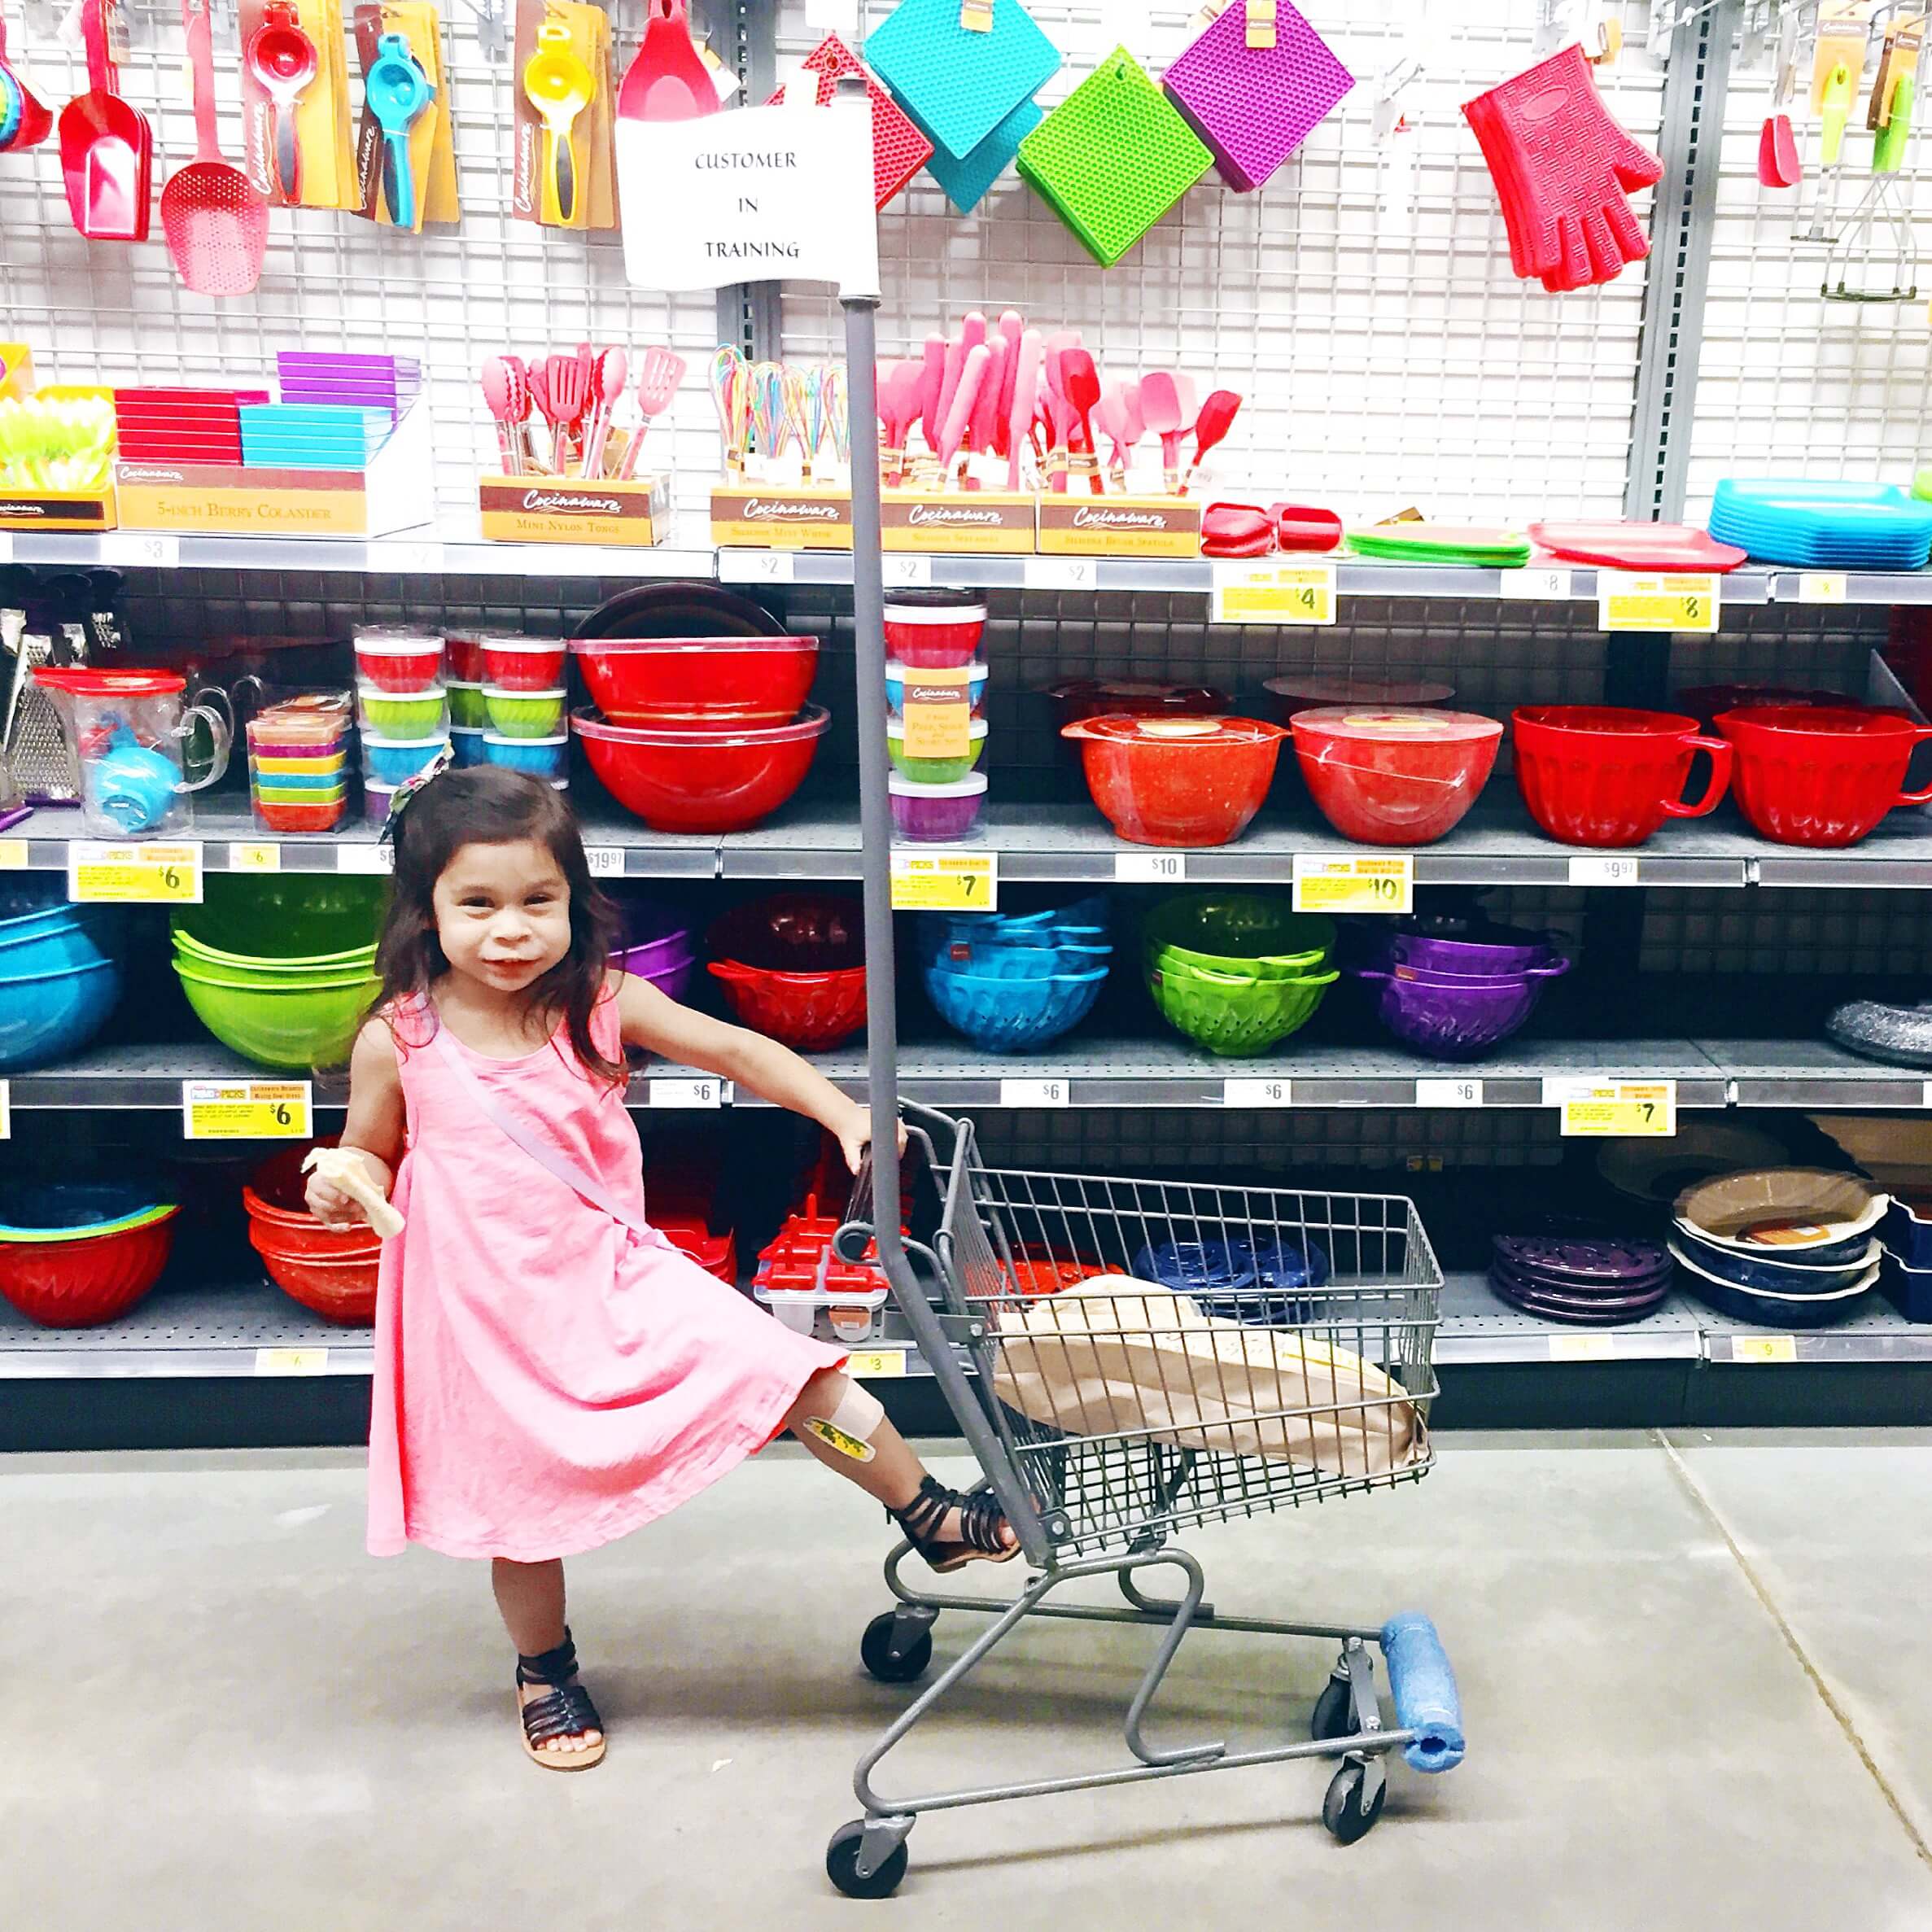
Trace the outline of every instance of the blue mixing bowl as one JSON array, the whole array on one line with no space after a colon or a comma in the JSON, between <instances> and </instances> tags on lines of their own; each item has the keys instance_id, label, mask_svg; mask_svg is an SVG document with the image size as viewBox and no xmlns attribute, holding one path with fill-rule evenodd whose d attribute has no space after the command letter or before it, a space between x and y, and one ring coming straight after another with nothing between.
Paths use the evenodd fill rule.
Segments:
<instances>
[{"instance_id":1,"label":"blue mixing bowl","mask_svg":"<svg viewBox=\"0 0 1932 1932\"><path fill-rule=\"evenodd\" d=\"M113 1012L122 990L122 971L117 961L110 959L62 969L12 977L0 971L0 1073L44 1065L80 1050L98 1034Z\"/></svg>"},{"instance_id":2,"label":"blue mixing bowl","mask_svg":"<svg viewBox=\"0 0 1932 1932\"><path fill-rule=\"evenodd\" d=\"M1108 965L1114 949L1108 946L1017 947L953 941L928 952L921 963L934 969L976 977L1008 980L1029 980L1077 976Z\"/></svg>"},{"instance_id":3,"label":"blue mixing bowl","mask_svg":"<svg viewBox=\"0 0 1932 1932\"><path fill-rule=\"evenodd\" d=\"M1091 1012L1107 976L1104 966L1080 973L1035 979L993 978L928 966L923 975L928 994L942 1019L976 1045L991 1052L1021 1052L1046 1043L1069 1031Z\"/></svg>"},{"instance_id":4,"label":"blue mixing bowl","mask_svg":"<svg viewBox=\"0 0 1932 1932\"><path fill-rule=\"evenodd\" d=\"M0 977L19 978L102 963L116 957L125 943L126 921L120 908L111 907L73 907L0 923Z\"/></svg>"}]
</instances>

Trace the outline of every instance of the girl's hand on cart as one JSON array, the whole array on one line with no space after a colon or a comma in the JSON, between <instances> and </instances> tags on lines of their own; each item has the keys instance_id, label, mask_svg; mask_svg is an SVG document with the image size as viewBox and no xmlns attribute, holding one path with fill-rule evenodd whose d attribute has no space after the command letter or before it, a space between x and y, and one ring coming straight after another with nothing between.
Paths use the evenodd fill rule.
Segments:
<instances>
[{"instance_id":1,"label":"girl's hand on cart","mask_svg":"<svg viewBox=\"0 0 1932 1932\"><path fill-rule=\"evenodd\" d=\"M855 1101L848 1103L849 1112L839 1120L827 1123L838 1140L850 1170L856 1175L872 1138L870 1108ZM903 1156L908 1143L906 1129L902 1122L898 1127L898 1149Z\"/></svg>"}]
</instances>

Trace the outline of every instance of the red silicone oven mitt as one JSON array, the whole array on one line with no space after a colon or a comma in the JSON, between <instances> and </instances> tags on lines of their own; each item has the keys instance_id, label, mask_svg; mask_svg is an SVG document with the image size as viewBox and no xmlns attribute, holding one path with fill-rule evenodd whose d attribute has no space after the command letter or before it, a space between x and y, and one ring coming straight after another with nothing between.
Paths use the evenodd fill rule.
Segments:
<instances>
[{"instance_id":1,"label":"red silicone oven mitt","mask_svg":"<svg viewBox=\"0 0 1932 1932\"><path fill-rule=\"evenodd\" d=\"M1602 103L1580 46L1572 46L1464 105L1462 110L1479 141L1495 183L1510 235L1513 268L1519 278L1539 278L1553 293L1611 280L1626 264L1646 256L1649 243L1628 201L1627 193L1653 185L1663 172L1661 160L1631 138L1611 118Z\"/></svg>"}]
</instances>

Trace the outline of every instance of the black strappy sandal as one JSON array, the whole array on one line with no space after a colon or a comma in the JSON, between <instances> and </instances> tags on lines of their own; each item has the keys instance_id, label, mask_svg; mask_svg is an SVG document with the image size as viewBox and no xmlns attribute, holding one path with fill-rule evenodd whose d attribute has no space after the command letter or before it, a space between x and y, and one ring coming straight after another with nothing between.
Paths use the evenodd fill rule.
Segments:
<instances>
[{"instance_id":1,"label":"black strappy sandal","mask_svg":"<svg viewBox=\"0 0 1932 1932\"><path fill-rule=\"evenodd\" d=\"M518 1655L516 1675L518 1709L526 1754L545 1768L569 1772L588 1768L601 1762L605 1755L607 1739L579 1751L566 1752L542 1749L548 1741L605 1729L588 1691L576 1678L579 1660L567 1628L563 1642L552 1650L534 1656ZM520 1697L521 1687L550 1685L549 1694L525 1703Z\"/></svg>"},{"instance_id":2,"label":"black strappy sandal","mask_svg":"<svg viewBox=\"0 0 1932 1932\"><path fill-rule=\"evenodd\" d=\"M946 1487L928 1474L914 1500L900 1510L888 1510L920 1557L939 1575L955 1571L974 1560L1002 1563L1019 1554L1019 1544L1004 1545L999 1533L1009 1525L994 1492L982 1488L964 1494ZM940 1541L936 1533L949 1510L959 1510L960 1536Z\"/></svg>"}]
</instances>

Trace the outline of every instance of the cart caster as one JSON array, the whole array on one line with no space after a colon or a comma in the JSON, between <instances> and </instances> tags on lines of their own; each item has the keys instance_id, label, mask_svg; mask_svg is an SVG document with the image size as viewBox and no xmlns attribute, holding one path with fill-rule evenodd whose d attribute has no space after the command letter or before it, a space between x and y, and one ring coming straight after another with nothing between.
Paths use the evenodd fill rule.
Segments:
<instances>
[{"instance_id":1,"label":"cart caster","mask_svg":"<svg viewBox=\"0 0 1932 1932\"><path fill-rule=\"evenodd\" d=\"M910 1819L899 1821L903 1829L873 1869L862 1875L859 1868L868 1830L867 1822L855 1820L838 1829L828 1842L825 1860L827 1874L833 1886L846 1896L860 1899L882 1899L891 1895L902 1882L910 1864L903 1835L911 1827ZM876 1824L872 1827L876 1839L881 1829ZM879 1856L876 1842L873 1856Z\"/></svg>"},{"instance_id":2,"label":"cart caster","mask_svg":"<svg viewBox=\"0 0 1932 1932\"><path fill-rule=\"evenodd\" d=\"M1386 1799L1387 1783L1379 1767L1352 1757L1344 1761L1330 1783L1322 1806L1322 1822L1340 1844L1351 1845L1366 1836L1379 1818ZM1372 1794L1364 1796L1372 1778Z\"/></svg>"},{"instance_id":3,"label":"cart caster","mask_svg":"<svg viewBox=\"0 0 1932 1932\"><path fill-rule=\"evenodd\" d=\"M864 1668L876 1681L890 1684L911 1683L924 1674L930 1663L933 1653L930 1613L922 1617L897 1611L881 1613L868 1624L862 1638L861 1657Z\"/></svg>"},{"instance_id":4,"label":"cart caster","mask_svg":"<svg viewBox=\"0 0 1932 1932\"><path fill-rule=\"evenodd\" d=\"M1316 1701L1309 1721L1310 1738L1321 1742L1352 1735L1355 1729L1350 1681L1346 1676L1332 1676Z\"/></svg>"}]
</instances>

